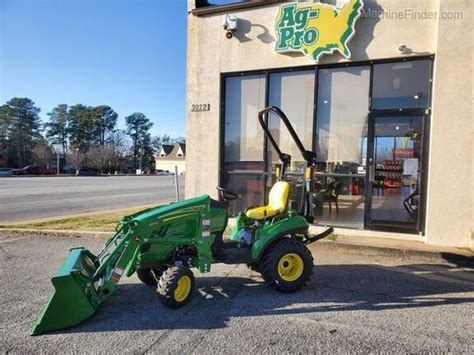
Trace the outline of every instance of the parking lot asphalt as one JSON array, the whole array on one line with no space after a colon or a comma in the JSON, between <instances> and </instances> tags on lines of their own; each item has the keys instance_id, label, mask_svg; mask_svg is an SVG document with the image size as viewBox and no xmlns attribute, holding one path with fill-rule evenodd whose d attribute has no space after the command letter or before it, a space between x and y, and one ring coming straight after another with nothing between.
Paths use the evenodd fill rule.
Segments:
<instances>
[{"instance_id":1,"label":"parking lot asphalt","mask_svg":"<svg viewBox=\"0 0 474 355\"><path fill-rule=\"evenodd\" d=\"M27 220L46 218L69 215L80 213L122 208L175 201L175 191L174 176L95 176L91 177L75 176L53 177L50 177L14 177L0 178L0 223L21 222ZM184 177L180 175L180 191L183 198L184 195Z\"/></svg>"},{"instance_id":2,"label":"parking lot asphalt","mask_svg":"<svg viewBox=\"0 0 474 355\"><path fill-rule=\"evenodd\" d=\"M123 278L117 291L98 311L94 316L73 328L52 334L33 337L28 335L52 288L50 278L57 272L71 247L84 246L97 253L105 239L87 238L12 236L4 234L0 236L1 285L0 290L0 353L69 353L73 352L158 353L247 353L288 352L292 353L385 351L390 352L457 352L473 353L474 275L471 266L457 266L441 259L429 257L394 257L380 254L373 250L367 251L335 247L331 243L311 244L316 264L311 282L298 293L282 294L266 287L259 274L242 265L213 265L211 274L200 274L195 270L197 288L190 303L181 309L171 310L161 305L153 288L140 283L135 275L130 278Z\"/></svg>"}]
</instances>

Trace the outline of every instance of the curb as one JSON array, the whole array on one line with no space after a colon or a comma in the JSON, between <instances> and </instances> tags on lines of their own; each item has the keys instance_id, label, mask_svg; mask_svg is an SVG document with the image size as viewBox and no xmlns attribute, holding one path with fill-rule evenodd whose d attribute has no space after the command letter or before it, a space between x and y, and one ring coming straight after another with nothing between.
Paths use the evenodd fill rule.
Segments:
<instances>
[{"instance_id":1,"label":"curb","mask_svg":"<svg viewBox=\"0 0 474 355\"><path fill-rule=\"evenodd\" d=\"M418 258L441 259L456 264L466 266L474 267L474 261L472 253L468 251L445 251L441 250L437 251L433 250L421 250L406 248L395 248L391 246L377 245L378 246L356 244L349 241L340 241L324 240L324 239L315 244L310 248L316 250L319 248L323 248L335 250L346 250L357 251L360 255L375 254L382 256L386 256L402 258Z\"/></svg>"},{"instance_id":2,"label":"curb","mask_svg":"<svg viewBox=\"0 0 474 355\"><path fill-rule=\"evenodd\" d=\"M404 258L409 257L423 257L443 259L449 262L466 266L474 267L474 260L472 251L456 248L415 247L411 247L409 242L406 247L395 246L388 244L384 244L383 240L379 240L377 244L372 244L373 238L368 238L365 242L361 243L359 238L352 238L348 236L338 237L335 240L323 239L310 245L313 250L320 248L326 248L334 250L348 250L357 251L362 255L372 252L381 255ZM106 238L111 236L113 232L97 231L65 230L61 230L6 228L0 228L0 234L9 234L15 236L31 235L49 237L74 237L78 238L83 237L102 238Z\"/></svg>"}]
</instances>

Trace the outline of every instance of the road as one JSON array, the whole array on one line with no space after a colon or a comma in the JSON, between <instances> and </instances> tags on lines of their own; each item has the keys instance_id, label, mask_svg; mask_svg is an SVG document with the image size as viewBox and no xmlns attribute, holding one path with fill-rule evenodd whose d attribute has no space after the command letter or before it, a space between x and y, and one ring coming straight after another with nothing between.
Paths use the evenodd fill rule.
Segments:
<instances>
[{"instance_id":1,"label":"road","mask_svg":"<svg viewBox=\"0 0 474 355\"><path fill-rule=\"evenodd\" d=\"M0 224L75 214L79 213L144 205L171 201L175 199L174 176L112 176L78 177L72 176L70 177L26 177L0 178ZM180 176L180 190L183 196L184 188L184 177Z\"/></svg>"},{"instance_id":2,"label":"road","mask_svg":"<svg viewBox=\"0 0 474 355\"><path fill-rule=\"evenodd\" d=\"M397 352L410 353L431 352L474 353L472 316L474 312L474 284L473 269L454 265L442 260L432 258L389 256L377 252L341 248L329 242L312 245L312 249L317 265L310 283L302 291L291 294L282 294L267 288L258 274L242 266L214 265L210 274L195 274L197 288L190 303L183 308L175 310L167 309L158 301L154 289L140 283L136 277L123 278L116 293L102 306L94 316L74 328L53 334L34 337L28 335L34 321L52 289L49 278L59 269L71 246L86 246L96 253L105 240L92 238L14 237L3 235L0 239L1 284L0 289L0 352L5 353L104 353L240 353L310 353Z\"/></svg>"}]
</instances>

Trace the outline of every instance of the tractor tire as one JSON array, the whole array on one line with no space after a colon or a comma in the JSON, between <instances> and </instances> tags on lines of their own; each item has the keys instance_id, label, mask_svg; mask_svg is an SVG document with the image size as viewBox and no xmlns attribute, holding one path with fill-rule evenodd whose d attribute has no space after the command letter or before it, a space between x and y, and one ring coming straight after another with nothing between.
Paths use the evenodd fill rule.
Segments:
<instances>
[{"instance_id":1,"label":"tractor tire","mask_svg":"<svg viewBox=\"0 0 474 355\"><path fill-rule=\"evenodd\" d=\"M259 264L259 269L265 282L270 286L275 288L279 291L284 292L293 292L302 288L310 278L314 267L312 254L302 242L296 239L286 238L277 241L266 250Z\"/></svg>"},{"instance_id":2,"label":"tractor tire","mask_svg":"<svg viewBox=\"0 0 474 355\"><path fill-rule=\"evenodd\" d=\"M151 268L146 268L144 269L138 269L136 270L137 276L141 282L142 282L147 285L156 287L158 283L159 278L160 278L164 271L164 269L162 268L157 268L149 269Z\"/></svg>"},{"instance_id":3,"label":"tractor tire","mask_svg":"<svg viewBox=\"0 0 474 355\"><path fill-rule=\"evenodd\" d=\"M194 287L194 276L191 270L185 266L172 266L164 272L159 280L157 289L161 302L166 306L170 308L178 308L184 306L190 299L192 295Z\"/></svg>"}]
</instances>

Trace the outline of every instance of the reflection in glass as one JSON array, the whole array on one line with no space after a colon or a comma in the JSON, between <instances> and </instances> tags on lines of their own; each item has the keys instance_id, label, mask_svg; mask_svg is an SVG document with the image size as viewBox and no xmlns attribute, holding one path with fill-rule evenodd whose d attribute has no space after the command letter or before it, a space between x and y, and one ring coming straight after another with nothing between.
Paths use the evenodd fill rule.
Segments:
<instances>
[{"instance_id":1,"label":"reflection in glass","mask_svg":"<svg viewBox=\"0 0 474 355\"><path fill-rule=\"evenodd\" d=\"M374 76L372 109L420 108L428 107L430 100L431 60L421 60L417 61L411 61L381 64L374 65Z\"/></svg>"},{"instance_id":2,"label":"reflection in glass","mask_svg":"<svg viewBox=\"0 0 474 355\"><path fill-rule=\"evenodd\" d=\"M366 139L369 102L370 68L365 66L357 67L329 69L323 69L319 71L316 138L316 147L319 175L317 186L318 191L316 198L319 202L318 214L320 215L318 222L359 228L363 227L364 215L364 190Z\"/></svg>"},{"instance_id":3,"label":"reflection in glass","mask_svg":"<svg viewBox=\"0 0 474 355\"><path fill-rule=\"evenodd\" d=\"M282 109L287 116L306 149L311 149L313 132L315 71L307 71L284 73L276 73L270 75L269 96L269 102L270 106L276 106ZM283 123L273 114L269 114L269 125L271 132L282 152L292 155L292 164L289 171L302 171L301 167L304 161L298 149ZM273 150L273 147L269 144L268 148L269 152L268 161L274 163L278 161L278 157Z\"/></svg>"},{"instance_id":4,"label":"reflection in glass","mask_svg":"<svg viewBox=\"0 0 474 355\"><path fill-rule=\"evenodd\" d=\"M265 78L262 74L253 76L239 77L231 77L226 79L225 98L225 161L261 161L263 158L263 132L259 125L257 118L259 111L264 108L265 102Z\"/></svg>"},{"instance_id":5,"label":"reflection in glass","mask_svg":"<svg viewBox=\"0 0 474 355\"><path fill-rule=\"evenodd\" d=\"M231 216L251 205L264 204L264 194L263 132L258 122L258 112L265 107L265 75L252 75L243 77L230 77L225 80L225 112L224 145L224 168L223 185L230 190L241 195L242 199L230 202Z\"/></svg>"}]
</instances>

